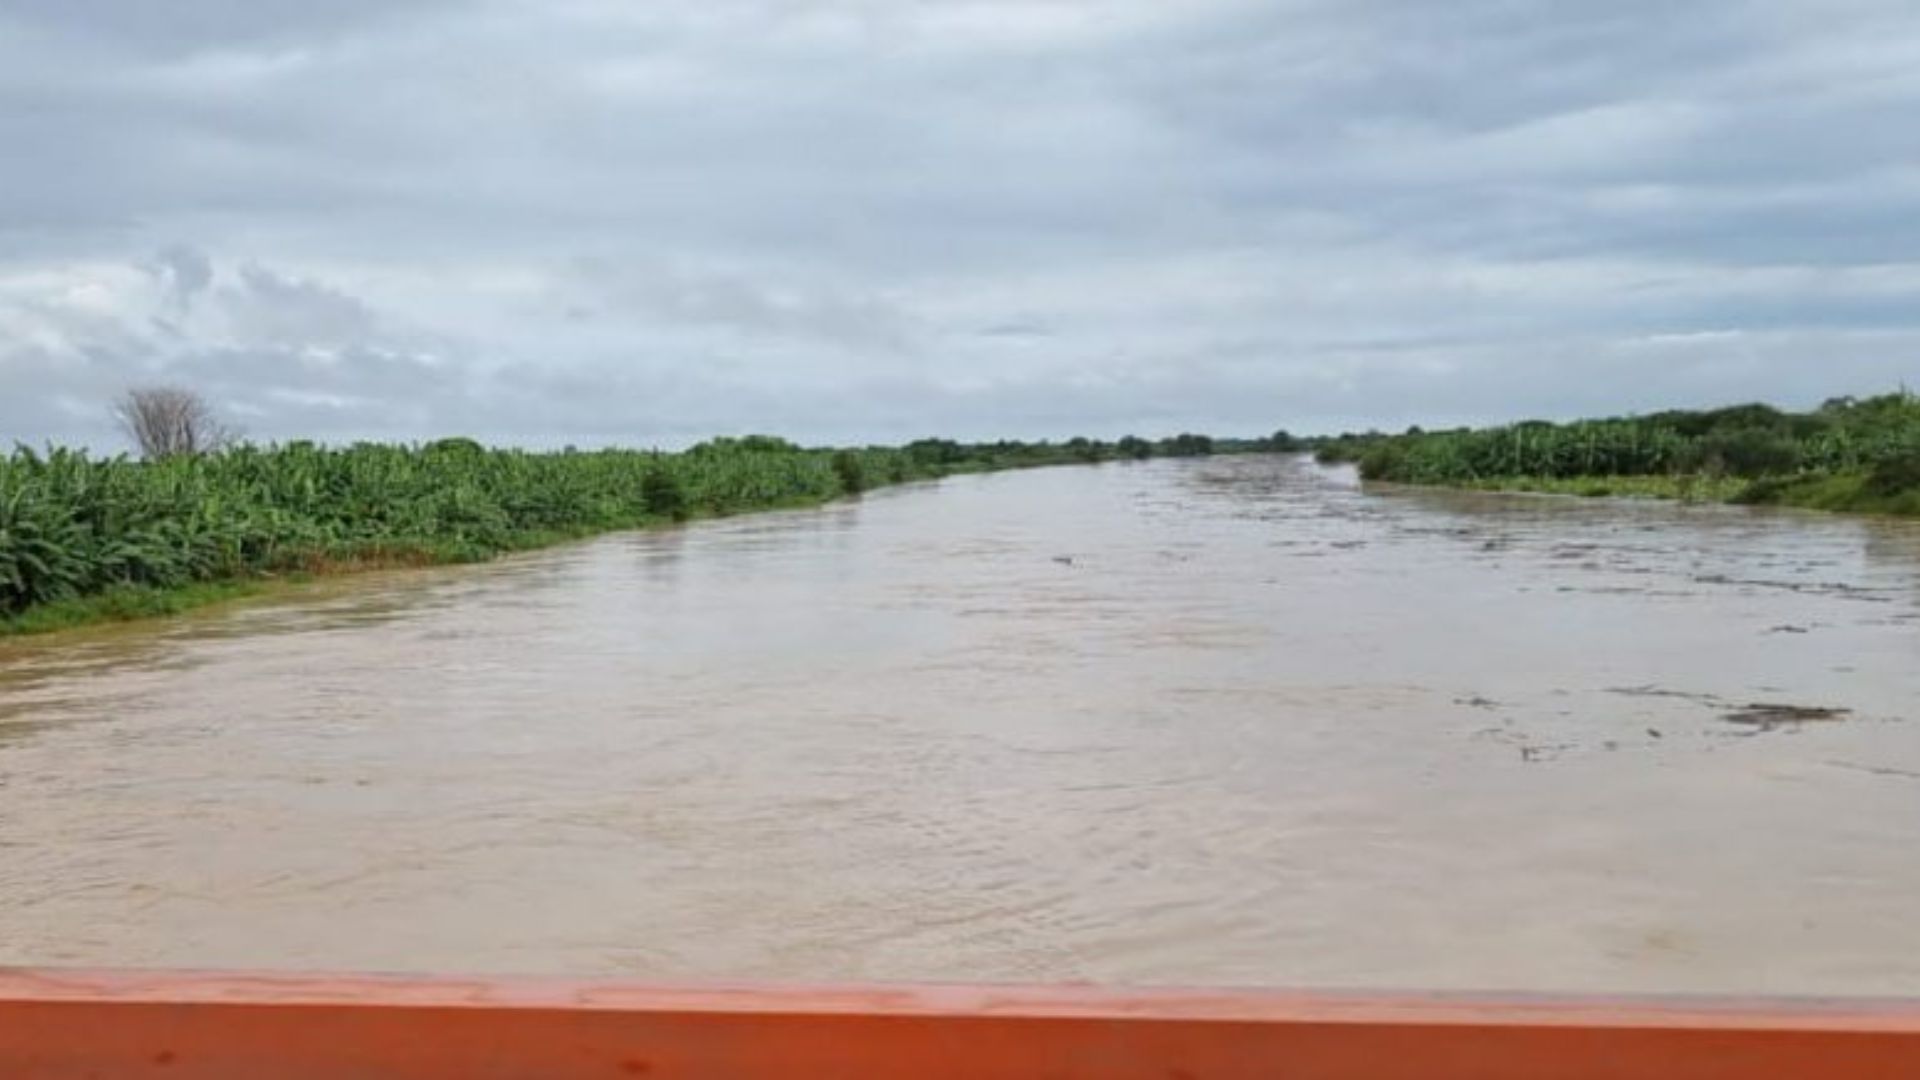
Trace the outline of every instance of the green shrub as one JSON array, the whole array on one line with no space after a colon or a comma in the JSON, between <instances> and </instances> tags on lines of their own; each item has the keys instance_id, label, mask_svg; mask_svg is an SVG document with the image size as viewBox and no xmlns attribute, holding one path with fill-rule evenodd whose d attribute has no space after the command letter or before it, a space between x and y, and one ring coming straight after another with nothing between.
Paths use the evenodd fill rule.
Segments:
<instances>
[{"instance_id":1,"label":"green shrub","mask_svg":"<svg viewBox=\"0 0 1920 1080\"><path fill-rule=\"evenodd\" d=\"M843 493L857 494L865 490L868 485L865 467L860 455L850 450L842 450L833 454L832 467Z\"/></svg>"},{"instance_id":2,"label":"green shrub","mask_svg":"<svg viewBox=\"0 0 1920 1080\"><path fill-rule=\"evenodd\" d=\"M1896 496L1920 491L1920 450L1889 456L1875 463L1868 475L1867 487L1873 494L1883 496Z\"/></svg>"},{"instance_id":3,"label":"green shrub","mask_svg":"<svg viewBox=\"0 0 1920 1080\"><path fill-rule=\"evenodd\" d=\"M1716 431L1703 437L1682 460L1689 471L1723 474L1751 478L1791 472L1799 465L1801 457L1800 447L1790 438L1769 430L1749 429Z\"/></svg>"}]
</instances>

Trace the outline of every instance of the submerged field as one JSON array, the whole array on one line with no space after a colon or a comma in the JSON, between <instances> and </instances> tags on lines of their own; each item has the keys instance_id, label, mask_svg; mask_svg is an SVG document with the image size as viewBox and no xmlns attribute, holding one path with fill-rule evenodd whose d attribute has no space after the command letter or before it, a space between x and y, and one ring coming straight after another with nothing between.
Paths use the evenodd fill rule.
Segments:
<instances>
[{"instance_id":1,"label":"submerged field","mask_svg":"<svg viewBox=\"0 0 1920 1080\"><path fill-rule=\"evenodd\" d=\"M1867 399L1838 398L1809 413L1792 413L1757 404L1707 411L1680 411L1561 424L1530 422L1495 428L1344 436L1321 441L1317 448L1322 462L1355 462L1367 480L1494 490L1522 490L1593 496L1636 496L1794 506L1825 510L1920 516L1920 398L1904 393Z\"/></svg>"},{"instance_id":2,"label":"submerged field","mask_svg":"<svg viewBox=\"0 0 1920 1080\"><path fill-rule=\"evenodd\" d=\"M771 508L813 504L888 484L952 474L1131 457L1200 455L1216 449L1211 439L1186 434L1172 439L972 444L927 439L898 448L810 449L766 436L713 440L678 453L625 450L538 452L487 448L464 438L411 446L364 444L339 449L301 443L143 461L21 449L0 460L0 633L51 629L82 622L168 613L247 591L263 581L366 567L472 561L593 533Z\"/></svg>"}]
</instances>

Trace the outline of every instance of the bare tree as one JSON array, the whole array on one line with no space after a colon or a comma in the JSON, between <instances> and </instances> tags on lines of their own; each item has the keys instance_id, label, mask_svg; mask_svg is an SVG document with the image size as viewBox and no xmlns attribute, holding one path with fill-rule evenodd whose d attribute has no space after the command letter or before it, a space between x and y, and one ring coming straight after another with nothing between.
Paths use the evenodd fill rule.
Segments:
<instances>
[{"instance_id":1,"label":"bare tree","mask_svg":"<svg viewBox=\"0 0 1920 1080\"><path fill-rule=\"evenodd\" d=\"M145 458L152 460L183 454L195 454L217 450L237 441L240 432L220 420L206 400L193 391L177 387L159 386L129 389L114 405L115 418Z\"/></svg>"}]
</instances>

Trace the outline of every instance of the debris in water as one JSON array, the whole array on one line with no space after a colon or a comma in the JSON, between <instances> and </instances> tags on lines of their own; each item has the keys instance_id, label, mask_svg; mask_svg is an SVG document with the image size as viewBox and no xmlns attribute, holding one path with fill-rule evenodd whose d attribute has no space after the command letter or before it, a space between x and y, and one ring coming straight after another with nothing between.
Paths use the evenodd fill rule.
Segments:
<instances>
[{"instance_id":1,"label":"debris in water","mask_svg":"<svg viewBox=\"0 0 1920 1080\"><path fill-rule=\"evenodd\" d=\"M1851 762L1834 760L1825 762L1829 766L1883 776L1920 780L1920 771L1883 766L1872 766Z\"/></svg>"},{"instance_id":2,"label":"debris in water","mask_svg":"<svg viewBox=\"0 0 1920 1080\"><path fill-rule=\"evenodd\" d=\"M1571 744L1523 744L1518 747L1521 761L1527 763L1536 763L1555 760L1567 751L1576 748Z\"/></svg>"},{"instance_id":3,"label":"debris in water","mask_svg":"<svg viewBox=\"0 0 1920 1080\"><path fill-rule=\"evenodd\" d=\"M1650 685L1607 688L1606 692L1625 696L1680 699L1710 704L1724 704L1723 700L1711 694L1676 690Z\"/></svg>"},{"instance_id":4,"label":"debris in water","mask_svg":"<svg viewBox=\"0 0 1920 1080\"><path fill-rule=\"evenodd\" d=\"M1851 710L1843 708L1819 707L1764 703L1755 703L1722 715L1725 721L1752 727L1760 731L1770 731L1785 726L1797 726L1810 722L1839 721L1851 715Z\"/></svg>"},{"instance_id":5,"label":"debris in water","mask_svg":"<svg viewBox=\"0 0 1920 1080\"><path fill-rule=\"evenodd\" d=\"M1806 634L1810 632L1810 629L1806 627L1787 624L1774 627L1768 632L1774 634Z\"/></svg>"}]
</instances>

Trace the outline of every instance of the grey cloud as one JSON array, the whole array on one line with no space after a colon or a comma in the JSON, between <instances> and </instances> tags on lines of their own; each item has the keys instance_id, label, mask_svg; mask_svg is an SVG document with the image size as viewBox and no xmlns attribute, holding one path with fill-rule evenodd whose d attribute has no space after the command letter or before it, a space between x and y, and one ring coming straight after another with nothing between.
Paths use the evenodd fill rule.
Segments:
<instances>
[{"instance_id":1,"label":"grey cloud","mask_svg":"<svg viewBox=\"0 0 1920 1080\"><path fill-rule=\"evenodd\" d=\"M761 281L735 274L690 272L646 267L615 267L600 259L576 260L572 277L582 290L596 299L599 312L631 320L712 327L750 335L825 341L851 348L902 351L913 348L914 318L878 293L856 292L811 281Z\"/></svg>"},{"instance_id":2,"label":"grey cloud","mask_svg":"<svg viewBox=\"0 0 1920 1080\"><path fill-rule=\"evenodd\" d=\"M1504 0L1106 0L1089 3L712 0L335 3L0 2L0 132L11 161L0 199L0 437L108 439L97 404L130 379L191 378L219 395L258 437L420 437L458 432L532 443L681 440L718 430L782 429L816 440L924 433L1051 435L1210 426L1257 430L1602 411L1748 396L1798 401L1885 388L1915 373L1920 324L1920 159L1909 133L1920 95L1920 14L1902 0L1511 3Z\"/></svg>"},{"instance_id":3,"label":"grey cloud","mask_svg":"<svg viewBox=\"0 0 1920 1080\"><path fill-rule=\"evenodd\" d=\"M211 261L205 253L186 245L172 244L156 252L149 263L149 269L164 282L171 304L182 311L186 310L197 296L205 290L212 280L213 270Z\"/></svg>"},{"instance_id":4,"label":"grey cloud","mask_svg":"<svg viewBox=\"0 0 1920 1080\"><path fill-rule=\"evenodd\" d=\"M979 330L979 334L986 337L1017 338L1044 338L1052 335L1053 331L1043 320L1017 317L1005 321L994 323Z\"/></svg>"},{"instance_id":5,"label":"grey cloud","mask_svg":"<svg viewBox=\"0 0 1920 1080\"><path fill-rule=\"evenodd\" d=\"M38 28L81 39L151 50L184 50L266 44L297 45L396 17L410 9L428 6L417 0L329 0L325 4L298 0L187 0L177 3L156 4L138 0L12 0L0 13L0 19L22 26Z\"/></svg>"},{"instance_id":6,"label":"grey cloud","mask_svg":"<svg viewBox=\"0 0 1920 1080\"><path fill-rule=\"evenodd\" d=\"M250 262L239 269L237 283L221 292L228 317L240 335L248 339L297 345L361 342L375 333L375 320L371 309L359 299L317 281L291 278Z\"/></svg>"}]
</instances>

